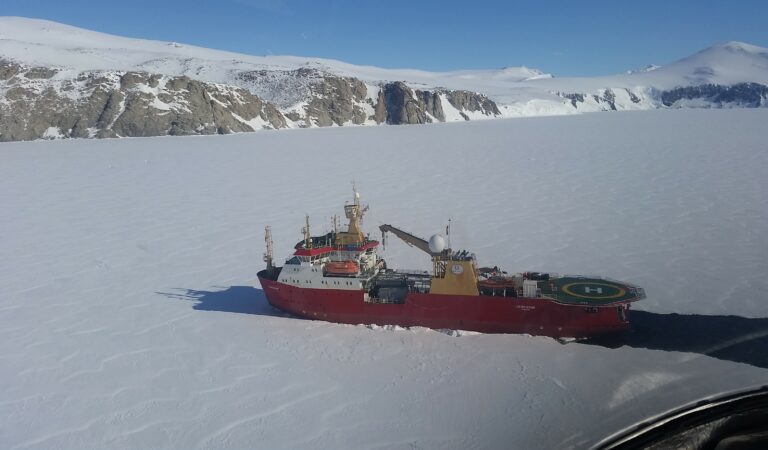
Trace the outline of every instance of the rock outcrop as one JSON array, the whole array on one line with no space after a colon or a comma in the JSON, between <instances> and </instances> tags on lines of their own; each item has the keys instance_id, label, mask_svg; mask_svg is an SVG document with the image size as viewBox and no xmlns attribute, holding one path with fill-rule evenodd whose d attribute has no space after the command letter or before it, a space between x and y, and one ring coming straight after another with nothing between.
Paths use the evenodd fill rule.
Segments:
<instances>
[{"instance_id":1,"label":"rock outcrop","mask_svg":"<svg viewBox=\"0 0 768 450\"><path fill-rule=\"evenodd\" d=\"M459 111L479 112L485 115L492 115L497 116L501 114L496 104L485 96L481 94L460 90L446 91L447 100Z\"/></svg>"},{"instance_id":2,"label":"rock outcrop","mask_svg":"<svg viewBox=\"0 0 768 450\"><path fill-rule=\"evenodd\" d=\"M91 138L207 134L219 134L291 127L316 127L373 124L421 124L446 121L450 110L450 120L470 120L469 115L499 116L500 112L494 102L479 93L449 89L415 90L402 81L370 85L356 78L340 76L312 68L283 71L266 70L241 72L236 75L238 86L204 82L184 76L171 76L135 71L97 71L74 73L55 68L22 66L9 61L0 61L0 141L29 140L45 138Z\"/></svg>"},{"instance_id":3,"label":"rock outcrop","mask_svg":"<svg viewBox=\"0 0 768 450\"><path fill-rule=\"evenodd\" d=\"M328 76L323 76L320 82L310 85L311 96L306 108L305 126L315 125L321 127L335 125L342 126L346 124L363 124L367 118L366 112L361 105L366 101L367 89L363 82L355 78Z\"/></svg>"},{"instance_id":4,"label":"rock outcrop","mask_svg":"<svg viewBox=\"0 0 768 450\"><path fill-rule=\"evenodd\" d=\"M615 111L624 105L620 102L617 108L617 95L614 89L603 89L595 93L555 93L561 97L570 100L571 105L578 110L581 104L587 104L599 110L610 110ZM632 103L637 104L642 101L635 93L628 89L620 89L620 95L628 100Z\"/></svg>"},{"instance_id":5,"label":"rock outcrop","mask_svg":"<svg viewBox=\"0 0 768 450\"><path fill-rule=\"evenodd\" d=\"M337 76L312 68L302 68L295 70L270 70L250 71L238 73L235 77L242 86L281 108L287 118L299 127L310 127L341 126L350 124L361 125L369 119L366 110L372 108L372 101L366 98L368 91L366 85L356 78Z\"/></svg>"},{"instance_id":6,"label":"rock outcrop","mask_svg":"<svg viewBox=\"0 0 768 450\"><path fill-rule=\"evenodd\" d=\"M609 110L672 108L688 107L702 108L744 107L749 108L764 107L768 106L768 86L758 83L738 83L731 85L705 84L681 87L667 90L659 90L651 88L638 88L633 90L624 88L603 89L593 93L566 93L556 92L555 94L569 101L574 108L592 111Z\"/></svg>"},{"instance_id":7,"label":"rock outcrop","mask_svg":"<svg viewBox=\"0 0 768 450\"><path fill-rule=\"evenodd\" d=\"M3 60L0 64L0 88L4 91L0 105L0 141L30 140L44 138L65 138L215 134L250 131L261 128L283 128L287 126L285 118L278 109L242 88L203 82L184 77L171 77L141 72L82 72L73 79L56 77L58 70L38 67L29 68Z\"/></svg>"},{"instance_id":8,"label":"rock outcrop","mask_svg":"<svg viewBox=\"0 0 768 450\"><path fill-rule=\"evenodd\" d=\"M423 90L413 90L402 82L386 83L382 88L376 108L377 113L375 117L378 123L385 121L389 124L417 124L430 123L435 121L444 122L446 117L443 107L442 97L467 120L469 119L465 112L479 113L488 116L499 116L500 112L496 104L482 94L467 91L438 89L433 91ZM382 116L385 111L387 116ZM383 101L384 107L380 106Z\"/></svg>"},{"instance_id":9,"label":"rock outcrop","mask_svg":"<svg viewBox=\"0 0 768 450\"><path fill-rule=\"evenodd\" d=\"M369 86L356 78L339 76L314 68L302 68L288 71L265 70L242 72L236 76L242 86L280 107L286 117L300 127L318 126L374 124L418 124L447 121L443 104L444 99L468 121L467 113L476 113L488 116L497 116L501 114L496 104L482 94L460 90L437 89L427 90L413 90L404 82L392 82Z\"/></svg>"},{"instance_id":10,"label":"rock outcrop","mask_svg":"<svg viewBox=\"0 0 768 450\"><path fill-rule=\"evenodd\" d=\"M755 107L768 106L768 86L757 83L739 83L730 86L726 86L713 84L707 84L695 86L682 87L671 90L665 91L661 93L661 100L664 106L671 107L679 106L681 101L692 100L703 100L715 107L731 106L744 107Z\"/></svg>"},{"instance_id":11,"label":"rock outcrop","mask_svg":"<svg viewBox=\"0 0 768 450\"><path fill-rule=\"evenodd\" d=\"M423 124L431 121L425 114L423 106L423 101L414 96L413 91L403 82L388 83L383 87L386 115L386 123L391 124Z\"/></svg>"}]
</instances>

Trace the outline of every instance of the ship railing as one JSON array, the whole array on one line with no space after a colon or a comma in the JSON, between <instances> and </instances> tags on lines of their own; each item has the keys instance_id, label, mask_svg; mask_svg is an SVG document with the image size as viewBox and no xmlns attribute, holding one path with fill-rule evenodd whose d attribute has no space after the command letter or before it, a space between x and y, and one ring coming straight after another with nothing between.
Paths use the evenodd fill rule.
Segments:
<instances>
[{"instance_id":1,"label":"ship railing","mask_svg":"<svg viewBox=\"0 0 768 450\"><path fill-rule=\"evenodd\" d=\"M391 298L383 298L371 297L367 297L363 299L365 303L386 304L403 304L405 299Z\"/></svg>"},{"instance_id":2,"label":"ship railing","mask_svg":"<svg viewBox=\"0 0 768 450\"><path fill-rule=\"evenodd\" d=\"M578 275L568 274L563 274L558 277L568 278L583 279L597 279L605 281L611 282L631 288L640 293L644 293L644 289L642 288L627 282L604 276L598 275L586 275L582 274Z\"/></svg>"},{"instance_id":3,"label":"ship railing","mask_svg":"<svg viewBox=\"0 0 768 450\"><path fill-rule=\"evenodd\" d=\"M430 281L416 280L411 279L413 281L408 283L408 292L411 293L425 294L429 292L431 285Z\"/></svg>"},{"instance_id":4,"label":"ship railing","mask_svg":"<svg viewBox=\"0 0 768 450\"><path fill-rule=\"evenodd\" d=\"M558 303L565 304L571 306L575 305L579 305L587 307L602 308L611 308L617 306L617 302L610 303L598 304L592 303L587 300L576 300L572 297L571 297L557 293L546 293L541 296L541 298L548 299L552 300ZM621 303L626 303L624 302L618 302Z\"/></svg>"},{"instance_id":5,"label":"ship railing","mask_svg":"<svg viewBox=\"0 0 768 450\"><path fill-rule=\"evenodd\" d=\"M397 269L393 271L395 272L394 273L405 275L425 276L429 276L430 275L430 271L422 269Z\"/></svg>"}]
</instances>

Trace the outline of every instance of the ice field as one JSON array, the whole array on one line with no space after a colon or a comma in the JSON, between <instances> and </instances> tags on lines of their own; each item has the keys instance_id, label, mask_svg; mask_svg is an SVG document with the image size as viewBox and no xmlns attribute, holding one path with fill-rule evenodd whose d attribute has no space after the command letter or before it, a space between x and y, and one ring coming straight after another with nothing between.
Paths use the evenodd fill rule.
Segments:
<instances>
[{"instance_id":1,"label":"ice field","mask_svg":"<svg viewBox=\"0 0 768 450\"><path fill-rule=\"evenodd\" d=\"M20 142L0 144L0 448L462 448L583 448L641 419L710 395L768 383L765 345L768 328L768 110L662 110L395 127L358 127L274 131L224 136ZM307 213L315 235L326 230L352 194L352 179L370 210L362 225L376 237L379 223L390 223L424 237L441 231L452 218L452 246L476 252L479 265L497 265L507 270L606 275L644 287L649 298L632 306L642 323L665 323L651 342L612 348L519 335L485 335L341 325L287 317L267 305L255 275L263 266L263 227L272 225L277 260L290 255ZM428 268L429 260L418 251L392 238L382 255L393 268ZM718 343L693 342L715 332L724 336ZM698 332L681 336L677 324Z\"/></svg>"}]
</instances>

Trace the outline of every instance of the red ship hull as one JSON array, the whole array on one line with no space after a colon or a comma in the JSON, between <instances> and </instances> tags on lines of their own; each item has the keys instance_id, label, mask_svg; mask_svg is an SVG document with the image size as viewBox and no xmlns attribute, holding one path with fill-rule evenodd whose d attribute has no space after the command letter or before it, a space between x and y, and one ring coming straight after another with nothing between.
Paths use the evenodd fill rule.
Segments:
<instances>
[{"instance_id":1,"label":"red ship hull","mask_svg":"<svg viewBox=\"0 0 768 450\"><path fill-rule=\"evenodd\" d=\"M629 305L624 303L607 306L595 307L560 303L546 298L519 298L409 293L402 304L365 302L363 290L317 289L291 286L268 278L262 270L258 276L268 302L274 307L302 317L340 323L355 324L397 325L405 327L418 326L436 329L456 329L492 333L523 333L542 336L579 338L621 331L628 327Z\"/></svg>"}]
</instances>

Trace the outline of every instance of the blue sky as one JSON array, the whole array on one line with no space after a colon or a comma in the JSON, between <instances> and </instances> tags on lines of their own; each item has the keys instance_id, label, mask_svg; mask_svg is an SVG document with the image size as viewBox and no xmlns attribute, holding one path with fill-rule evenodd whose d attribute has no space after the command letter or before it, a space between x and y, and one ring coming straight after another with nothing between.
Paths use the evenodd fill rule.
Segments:
<instances>
[{"instance_id":1,"label":"blue sky","mask_svg":"<svg viewBox=\"0 0 768 450\"><path fill-rule=\"evenodd\" d=\"M179 42L258 55L283 54L332 58L356 64L440 70L487 68L524 65L560 76L586 76L617 73L651 63L665 64L717 43L735 39L768 48L768 1L663 0L621 1L445 1L252 0L188 1L134 0L115 2L107 0L0 0L0 14L42 18L118 35Z\"/></svg>"}]
</instances>

